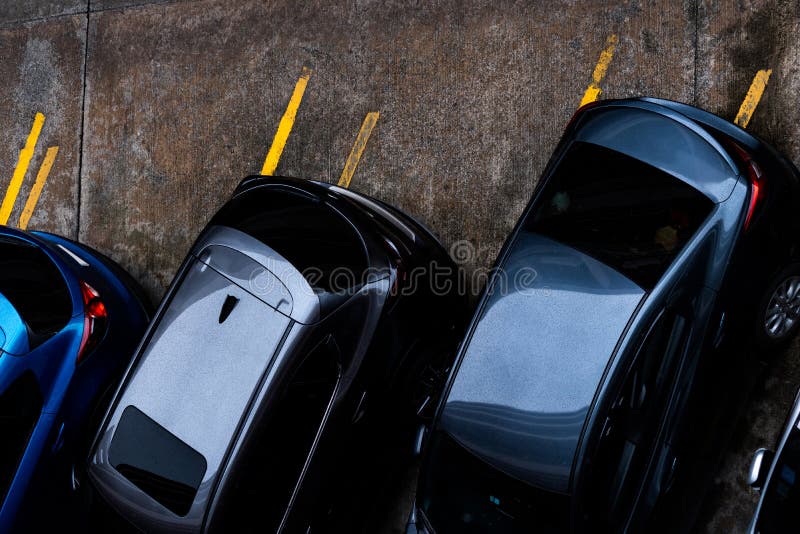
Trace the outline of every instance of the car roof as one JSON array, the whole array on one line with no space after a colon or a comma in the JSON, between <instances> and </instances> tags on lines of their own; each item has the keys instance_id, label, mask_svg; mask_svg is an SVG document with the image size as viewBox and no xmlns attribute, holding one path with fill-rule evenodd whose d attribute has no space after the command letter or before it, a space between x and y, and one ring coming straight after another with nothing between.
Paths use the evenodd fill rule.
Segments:
<instances>
[{"instance_id":1,"label":"car roof","mask_svg":"<svg viewBox=\"0 0 800 534\"><path fill-rule=\"evenodd\" d=\"M540 488L560 492L568 491L574 457L593 398L618 341L645 294L644 290L615 270L579 251L537 234L521 233L513 244L476 322L441 413L440 424L459 443L489 463L505 472Z\"/></svg>"},{"instance_id":2,"label":"car roof","mask_svg":"<svg viewBox=\"0 0 800 534\"><path fill-rule=\"evenodd\" d=\"M676 177L703 193L717 204L727 199L735 186L740 172L738 166L717 139L701 124L684 114L658 101L643 99L606 100L585 110L575 121L569 133L573 140L592 143L612 149L644 162Z\"/></svg>"},{"instance_id":3,"label":"car roof","mask_svg":"<svg viewBox=\"0 0 800 534\"><path fill-rule=\"evenodd\" d=\"M28 343L27 330L24 322L17 311L6 297L0 292L0 353L4 352L15 355L21 355L27 352L28 348Z\"/></svg>"}]
</instances>

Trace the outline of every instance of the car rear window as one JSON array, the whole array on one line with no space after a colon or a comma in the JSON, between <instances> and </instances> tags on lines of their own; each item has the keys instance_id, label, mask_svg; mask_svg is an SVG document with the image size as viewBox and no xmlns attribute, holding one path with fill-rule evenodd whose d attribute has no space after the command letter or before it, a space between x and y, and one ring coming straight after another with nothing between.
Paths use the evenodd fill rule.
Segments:
<instances>
[{"instance_id":1,"label":"car rear window","mask_svg":"<svg viewBox=\"0 0 800 534\"><path fill-rule=\"evenodd\" d=\"M352 225L339 213L323 201L313 197L273 187L260 187L236 197L223 207L210 223L232 227L256 238L277 252L298 269L315 290L327 292L342 292L362 284L368 261L364 245Z\"/></svg>"},{"instance_id":2,"label":"car rear window","mask_svg":"<svg viewBox=\"0 0 800 534\"><path fill-rule=\"evenodd\" d=\"M186 515L190 509L206 470L207 465L204 457L138 409L129 405L123 412L109 449L109 462L117 471L151 497L168 509L181 516Z\"/></svg>"},{"instance_id":3,"label":"car rear window","mask_svg":"<svg viewBox=\"0 0 800 534\"><path fill-rule=\"evenodd\" d=\"M795 426L792 430L776 463L767 487L755 531L762 534L772 534L797 531L798 522L797 511L800 506L800 430Z\"/></svg>"},{"instance_id":4,"label":"car rear window","mask_svg":"<svg viewBox=\"0 0 800 534\"><path fill-rule=\"evenodd\" d=\"M14 307L35 336L48 336L61 330L68 322L72 313L72 303L68 287L58 268L42 250L24 241L8 237L0 237L0 292Z\"/></svg>"},{"instance_id":5,"label":"car rear window","mask_svg":"<svg viewBox=\"0 0 800 534\"><path fill-rule=\"evenodd\" d=\"M710 213L714 204L708 197L679 179L640 161L613 150L589 143L575 142L570 147L543 191L537 208L525 225L527 230L544 235L588 254L620 272L646 290L652 289L677 255Z\"/></svg>"},{"instance_id":6,"label":"car rear window","mask_svg":"<svg viewBox=\"0 0 800 534\"><path fill-rule=\"evenodd\" d=\"M570 516L570 498L566 495L540 490L506 475L478 458L441 430L432 436L431 447L421 474L420 489L417 502L433 530L438 534L458 533L465 534L491 532L499 534L544 533L563 532L569 530Z\"/></svg>"}]
</instances>

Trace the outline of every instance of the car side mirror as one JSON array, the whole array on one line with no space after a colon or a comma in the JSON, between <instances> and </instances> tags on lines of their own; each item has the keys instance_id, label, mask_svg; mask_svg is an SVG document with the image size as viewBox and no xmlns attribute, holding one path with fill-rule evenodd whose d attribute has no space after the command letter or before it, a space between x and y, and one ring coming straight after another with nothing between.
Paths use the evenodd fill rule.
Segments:
<instances>
[{"instance_id":1,"label":"car side mirror","mask_svg":"<svg viewBox=\"0 0 800 534\"><path fill-rule=\"evenodd\" d=\"M764 486L771 465L774 458L774 452L765 448L760 448L754 453L747 476L747 481L750 486L757 491L760 491Z\"/></svg>"}]
</instances>

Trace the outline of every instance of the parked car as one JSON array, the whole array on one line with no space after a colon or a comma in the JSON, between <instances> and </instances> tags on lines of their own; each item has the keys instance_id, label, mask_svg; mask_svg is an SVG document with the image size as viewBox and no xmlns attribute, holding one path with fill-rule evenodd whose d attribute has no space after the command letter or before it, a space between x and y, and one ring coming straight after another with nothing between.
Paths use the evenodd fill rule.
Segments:
<instances>
[{"instance_id":1,"label":"parked car","mask_svg":"<svg viewBox=\"0 0 800 534\"><path fill-rule=\"evenodd\" d=\"M582 108L570 122L526 210L500 254L491 279L457 357L431 431L427 435L415 507L408 525L408 533L535 532L589 531L618 532L686 531L691 527L740 407L758 370L757 357L784 345L797 331L800 305L800 188L797 168L767 144L721 118L689 106L655 98L602 101Z\"/></svg>"},{"instance_id":2,"label":"parked car","mask_svg":"<svg viewBox=\"0 0 800 534\"><path fill-rule=\"evenodd\" d=\"M96 439L89 465L90 477L103 501L141 531L197 531L318 532L342 521L354 532L360 519L369 515L374 498L393 466L404 463L403 455L382 457L381 435L410 458L418 415L440 387L466 323L467 306L458 291L456 266L433 235L409 216L368 197L324 183L286 178L252 177L245 180L200 235L174 279L115 398Z\"/></svg>"},{"instance_id":3,"label":"parked car","mask_svg":"<svg viewBox=\"0 0 800 534\"><path fill-rule=\"evenodd\" d=\"M793 532L797 529L796 507L800 501L800 492L798 492L798 476L800 472L800 391L798 391L774 451L764 448L758 449L755 453L748 474L748 483L761 494L756 510L748 531L752 534L769 534Z\"/></svg>"},{"instance_id":4,"label":"parked car","mask_svg":"<svg viewBox=\"0 0 800 534\"><path fill-rule=\"evenodd\" d=\"M92 416L100 410L105 393L121 376L149 320L147 301L136 282L112 261L84 246L54 235L38 232L27 233L0 225L0 505L0 531L33 531L50 521L69 521L75 500L73 475L76 464L84 462L93 435ZM47 513L42 513L42 504L47 502Z\"/></svg>"}]
</instances>

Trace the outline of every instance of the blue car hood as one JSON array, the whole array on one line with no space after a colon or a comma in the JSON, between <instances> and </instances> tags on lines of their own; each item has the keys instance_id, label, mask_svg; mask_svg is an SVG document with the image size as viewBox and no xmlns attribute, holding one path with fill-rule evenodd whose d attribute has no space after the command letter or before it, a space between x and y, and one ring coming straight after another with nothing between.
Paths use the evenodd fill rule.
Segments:
<instances>
[{"instance_id":1,"label":"blue car hood","mask_svg":"<svg viewBox=\"0 0 800 534\"><path fill-rule=\"evenodd\" d=\"M507 259L493 279L492 292L475 325L442 412L441 427L469 450L503 472L541 488L559 492L568 492L573 459L590 405L618 341L644 294L641 288L615 270L576 250L536 234L522 232L516 240Z\"/></svg>"}]
</instances>

